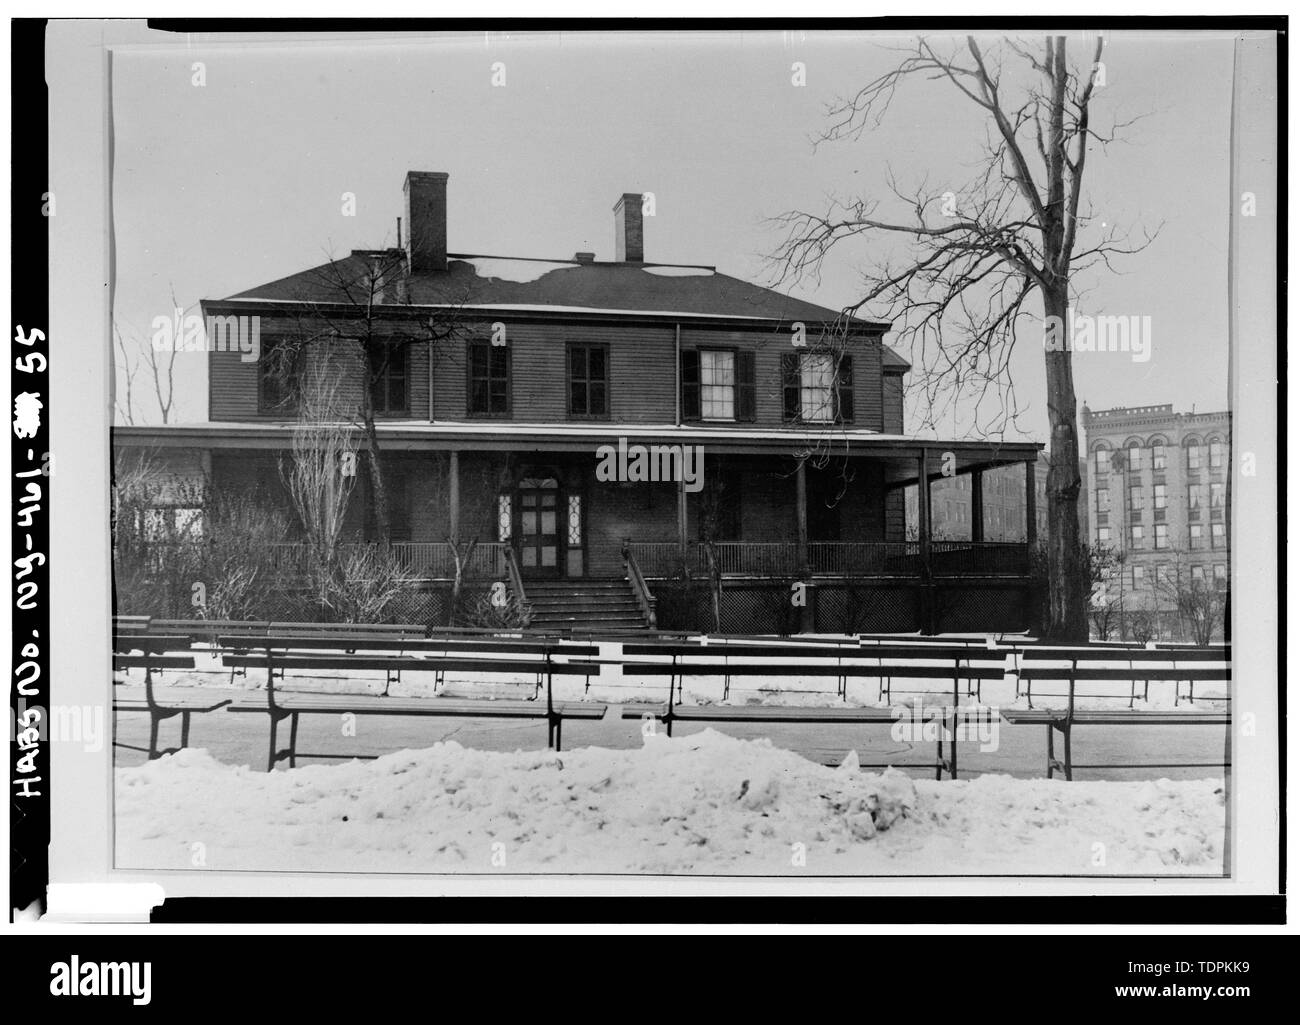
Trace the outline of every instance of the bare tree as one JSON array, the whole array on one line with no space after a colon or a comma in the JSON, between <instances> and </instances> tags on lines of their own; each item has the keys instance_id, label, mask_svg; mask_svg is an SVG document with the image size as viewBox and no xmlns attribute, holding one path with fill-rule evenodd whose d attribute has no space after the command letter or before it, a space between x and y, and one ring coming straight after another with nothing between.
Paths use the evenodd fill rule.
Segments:
<instances>
[{"instance_id":1,"label":"bare tree","mask_svg":"<svg viewBox=\"0 0 1300 1025\"><path fill-rule=\"evenodd\" d=\"M347 399L330 412L360 429L365 440L365 468L371 491L376 539L385 546L392 539L389 497L385 482L377 417L389 409L387 389L395 367L409 368L409 355L414 346L427 345L433 360L449 341L466 336L469 330L461 312L469 297L468 287L440 304L417 305L412 298L405 252L399 248L354 254L351 258L330 261L309 273L294 311L295 325L292 335L269 354L271 371L293 391L297 368L311 348L329 347L347 375ZM411 381L406 380L408 401Z\"/></svg>"},{"instance_id":2,"label":"bare tree","mask_svg":"<svg viewBox=\"0 0 1300 1025\"><path fill-rule=\"evenodd\" d=\"M1110 584L1114 578L1117 564L1115 554L1109 547L1096 544L1088 547L1087 554L1090 588L1089 614L1094 632L1099 640L1108 640L1113 629L1118 626L1118 610L1122 605L1110 591Z\"/></svg>"},{"instance_id":3,"label":"bare tree","mask_svg":"<svg viewBox=\"0 0 1300 1025\"><path fill-rule=\"evenodd\" d=\"M944 48L924 39L904 50L897 65L830 109L831 124L820 140L856 139L879 124L899 87L913 80L938 80L977 108L987 127L985 149L973 179L957 188L935 189L926 185L906 194L891 177L887 188L907 212L897 217L880 213L877 199L831 200L826 212L789 211L776 219L786 236L771 258L781 282L819 273L824 258L842 242L893 237L906 243L908 256L895 265L886 254L865 272L862 296L843 310L845 320L867 309L896 322L900 340L909 343L915 366L913 381L925 394L928 424L940 406L973 391L977 427L985 400L993 400L996 429L1004 429L1019 413L1009 370L1019 324L1034 293L1040 296L1045 327L1066 324L1074 274L1116 254L1136 252L1150 240L1131 247L1113 226L1098 238L1083 241L1092 213L1081 203L1089 142L1107 143L1119 125L1103 136L1091 124L1091 105L1104 42L1097 40L1089 67L1070 67L1064 37L1051 37L1034 49L1009 39L989 53L973 37ZM1045 358L1051 460L1048 481L1048 636L1086 640L1088 585L1078 537L1077 502L1080 489L1075 395L1069 347L1047 344ZM1008 59L1019 73L1004 74Z\"/></svg>"},{"instance_id":4,"label":"bare tree","mask_svg":"<svg viewBox=\"0 0 1300 1025\"><path fill-rule=\"evenodd\" d=\"M292 432L291 454L287 464L281 464L281 473L304 533L310 569L314 576L319 602L327 605L332 582L342 578L339 550L348 505L356 482L357 438L340 409L345 401L345 368L331 358L327 350L316 350L298 372L299 419Z\"/></svg>"},{"instance_id":5,"label":"bare tree","mask_svg":"<svg viewBox=\"0 0 1300 1025\"><path fill-rule=\"evenodd\" d=\"M1203 647L1209 645L1217 631L1226 629L1226 615L1229 605L1230 593L1226 581L1193 577L1193 568L1186 563L1183 552L1175 550L1171 568L1156 584L1158 593L1174 607L1180 621L1190 633L1195 644Z\"/></svg>"},{"instance_id":6,"label":"bare tree","mask_svg":"<svg viewBox=\"0 0 1300 1025\"><path fill-rule=\"evenodd\" d=\"M118 354L115 362L120 374L122 389L120 393L115 395L115 405L121 421L128 425L135 425L134 386L135 377L139 369L139 361L138 354L134 359L128 348L119 325L115 320L112 326L114 342Z\"/></svg>"}]
</instances>

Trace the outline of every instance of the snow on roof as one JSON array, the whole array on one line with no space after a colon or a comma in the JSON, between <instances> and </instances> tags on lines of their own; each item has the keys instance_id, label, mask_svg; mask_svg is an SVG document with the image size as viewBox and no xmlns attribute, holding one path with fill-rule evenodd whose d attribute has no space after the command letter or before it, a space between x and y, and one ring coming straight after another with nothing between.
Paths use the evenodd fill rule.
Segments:
<instances>
[{"instance_id":1,"label":"snow on roof","mask_svg":"<svg viewBox=\"0 0 1300 1025\"><path fill-rule=\"evenodd\" d=\"M553 271L573 268L577 265L571 261L564 262L516 258L484 257L470 257L465 261L474 267L478 277L490 280L495 279L518 283L535 282L544 275Z\"/></svg>"},{"instance_id":2,"label":"snow on roof","mask_svg":"<svg viewBox=\"0 0 1300 1025\"><path fill-rule=\"evenodd\" d=\"M667 277L708 276L716 272L712 268L693 266L654 265L641 267L643 272Z\"/></svg>"}]
</instances>

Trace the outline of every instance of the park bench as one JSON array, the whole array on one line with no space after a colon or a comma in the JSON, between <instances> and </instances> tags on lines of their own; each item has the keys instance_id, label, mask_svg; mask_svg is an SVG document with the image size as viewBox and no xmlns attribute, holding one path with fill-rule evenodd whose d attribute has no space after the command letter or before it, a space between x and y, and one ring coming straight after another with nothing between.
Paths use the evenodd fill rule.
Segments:
<instances>
[{"instance_id":1,"label":"park bench","mask_svg":"<svg viewBox=\"0 0 1300 1025\"><path fill-rule=\"evenodd\" d=\"M117 672L139 667L145 670L143 694L132 693L126 684L115 684L113 708L115 712L148 713L150 717L150 734L148 756L151 760L188 747L191 714L211 712L230 704L230 700L219 698L201 688L166 688L161 697L155 689L152 676L155 670L174 669L195 669L194 656L163 654L148 652L140 655L115 655L113 665ZM181 717L181 741L179 747L158 750L158 735L161 721L177 716ZM115 745L138 750L145 750L114 740Z\"/></svg>"},{"instance_id":2,"label":"park bench","mask_svg":"<svg viewBox=\"0 0 1300 1025\"><path fill-rule=\"evenodd\" d=\"M878 660L875 665L815 662L793 666L751 661L756 654L750 646L730 646L729 655L743 652L750 661L729 662L723 665L694 662L625 663L624 675L670 676L667 701L658 703L633 703L623 706L621 714L624 719L652 718L663 722L670 737L674 721L735 723L892 725L904 717L901 709L894 707L812 707L765 705L686 705L680 703L680 682L683 676L717 676L722 670L736 676L807 675L874 678L888 677L930 679L947 675L948 668ZM970 680L1003 679L1004 667L963 666L953 661L951 704L946 710L935 706L919 709L923 718L936 719L936 759L925 763L859 763L864 767L917 767L934 765L936 780L946 771L957 779L957 744L960 724L973 722L990 711L979 707L963 709L959 706L962 679ZM662 647L648 645L645 652L637 652L638 645L625 645L624 654L663 654ZM847 684L842 680L836 696L847 697ZM722 655L711 644L705 653ZM949 752L944 754L943 739L950 740ZM769 655L772 649L764 645L759 653ZM778 657L793 657L777 648ZM701 654L699 647L683 654ZM859 651L846 657L863 658ZM935 657L929 648L926 657ZM917 710L910 715L915 722ZM962 648L962 658L969 654Z\"/></svg>"},{"instance_id":3,"label":"park bench","mask_svg":"<svg viewBox=\"0 0 1300 1025\"><path fill-rule=\"evenodd\" d=\"M1080 682L1105 681L1131 681L1136 672L1146 681L1173 681L1176 687L1181 680L1229 682L1230 670L1227 666L1214 669L1146 666L1123 669L1075 665L1070 667L1022 665L1019 678L1029 689L1034 681L1068 681L1067 705L1063 708L1002 709L1002 718L1011 725L1044 725L1047 733L1047 774L1049 779L1059 770L1070 781L1076 769L1145 768L1223 768L1226 762L1078 763L1073 761L1072 736L1074 726L1185 726L1196 725L1229 726L1232 715L1228 709L1168 711L1127 708L1117 709L1076 709L1076 685ZM1061 732L1062 758L1056 756L1054 735ZM1166 662L1173 652L1164 651ZM1180 660L1186 652L1176 652Z\"/></svg>"},{"instance_id":4,"label":"park bench","mask_svg":"<svg viewBox=\"0 0 1300 1025\"><path fill-rule=\"evenodd\" d=\"M336 634L345 635L384 637L423 638L427 636L429 631L427 626L418 624L370 624L282 622L271 621L266 632L272 635L297 635L316 636Z\"/></svg>"},{"instance_id":5,"label":"park bench","mask_svg":"<svg viewBox=\"0 0 1300 1025\"><path fill-rule=\"evenodd\" d=\"M553 640L528 639L414 638L336 634L312 637L292 636L251 637L240 635L220 636L217 642L220 647L233 653L274 650L286 653L336 650L351 654L359 651L389 652L420 657L422 666L430 658L450 655L489 654L535 656L530 672L535 678L535 697L540 693L549 654L570 658L589 658L600 653L597 647ZM400 682L401 666L388 670L387 685ZM507 671L493 670L493 660L484 659L478 672ZM437 669L434 689L445 683L445 670ZM232 668L232 680L235 673L243 674L246 667ZM284 675L283 667L274 671L281 679Z\"/></svg>"},{"instance_id":6,"label":"park bench","mask_svg":"<svg viewBox=\"0 0 1300 1025\"><path fill-rule=\"evenodd\" d=\"M268 634L270 623L267 621L217 620L155 620L150 623L150 630L163 634L189 636L192 640L211 642L220 634Z\"/></svg>"},{"instance_id":7,"label":"park bench","mask_svg":"<svg viewBox=\"0 0 1300 1025\"><path fill-rule=\"evenodd\" d=\"M113 649L115 653L141 652L143 654L160 654L170 652L188 652L193 644L187 635L141 633L128 632L123 633L115 633L113 637Z\"/></svg>"},{"instance_id":8,"label":"park bench","mask_svg":"<svg viewBox=\"0 0 1300 1025\"><path fill-rule=\"evenodd\" d=\"M1177 684L1188 681L1188 701L1194 701L1195 683L1199 680L1219 681L1227 678L1222 670L1212 670L1209 676L1201 676L1197 668L1175 666L1180 663L1195 663L1202 669L1206 663L1228 663L1231 654L1223 647L1201 647L1169 648L1094 646L1087 647L1027 646L1016 650L1017 700L1023 696L1032 708L1032 686L1034 679L1065 680L1070 676L1041 676L1041 670L1049 667L1043 664L1068 662L1071 670L1081 667L1097 669L1100 662L1125 662L1128 667L1110 675L1094 678L1100 680L1114 680L1129 683L1128 701L1131 708L1137 697L1137 683L1142 682L1142 700L1149 700L1150 681L1175 681L1175 705L1182 697ZM1118 698L1126 695L1104 695Z\"/></svg>"},{"instance_id":9,"label":"park bench","mask_svg":"<svg viewBox=\"0 0 1300 1025\"><path fill-rule=\"evenodd\" d=\"M554 701L551 683L553 675L586 676L599 672L599 666L582 663L558 663L545 659L546 700L515 700L424 698L393 698L385 692L380 695L345 695L282 691L275 683L275 669L322 670L444 672L449 671L535 673L538 668L536 660L487 660L482 658L443 656L428 658L376 655L296 655L268 645L259 655L223 653L223 664L232 667L261 667L267 669L266 697L242 699L229 705L230 712L266 714L271 719L267 771L284 757L293 768L298 758L370 758L374 755L299 752L296 747L299 718L305 715L356 715L531 719L547 721L548 747L560 751L564 719L599 720L605 716L605 704ZM289 747L281 749L277 745L278 724L289 718Z\"/></svg>"},{"instance_id":10,"label":"park bench","mask_svg":"<svg viewBox=\"0 0 1300 1025\"><path fill-rule=\"evenodd\" d=\"M623 655L628 658L658 655L673 658L670 663L635 663L637 670L645 675L668 675L676 684L680 701L683 676L724 676L724 701L729 697L732 676L833 676L837 681L837 696L847 701L847 680L851 677L878 680L878 700L892 701L894 679L931 679L951 677L968 681L966 696L982 700L982 681L1004 679L1005 667L974 667L972 661L1005 662L1007 651L990 651L977 647L956 647L896 645L874 645L858 647L736 643L670 644L653 642L623 644ZM755 658L801 659L799 666L755 662ZM911 659L951 663L951 667L938 665L916 666L901 661ZM693 663L688 660L703 656L727 659L722 663Z\"/></svg>"}]
</instances>

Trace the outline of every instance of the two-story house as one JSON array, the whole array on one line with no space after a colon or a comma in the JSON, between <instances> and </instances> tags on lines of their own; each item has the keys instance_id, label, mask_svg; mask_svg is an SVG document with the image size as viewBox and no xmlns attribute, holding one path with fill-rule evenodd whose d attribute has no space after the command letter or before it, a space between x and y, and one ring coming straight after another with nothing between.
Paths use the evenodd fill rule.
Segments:
<instances>
[{"instance_id":1,"label":"two-story house","mask_svg":"<svg viewBox=\"0 0 1300 1025\"><path fill-rule=\"evenodd\" d=\"M926 514L916 538L906 536L903 489L916 488L923 511L931 479L967 474L978 496L983 470L1022 463L1031 525L1037 444L914 438L903 434L904 377L910 365L883 342L890 324L855 318L720 273L712 266L655 264L645 251L642 195L626 193L614 205L614 259L584 253L552 261L450 253L447 235L447 174L410 171L405 179L404 245L363 252L202 305L209 327L248 317L259 329L258 359L209 339L209 410L205 423L116 428L115 444L170 453L222 488L276 487L301 410L294 386L317 353L362 348L354 397L366 388L384 473L390 537L432 582L447 576L449 540L477 539L481 574L528 592L537 624L645 626L652 606L628 589L657 594L659 625L707 626L681 602L680 580L719 569L728 595L723 628L735 632L771 630L769 609L803 582L800 622L822 630L1005 629L1027 627L1032 605L1026 542L931 542ZM353 536L362 541L374 527L364 475L349 519ZM603 610L601 589L619 593Z\"/></svg>"}]
</instances>

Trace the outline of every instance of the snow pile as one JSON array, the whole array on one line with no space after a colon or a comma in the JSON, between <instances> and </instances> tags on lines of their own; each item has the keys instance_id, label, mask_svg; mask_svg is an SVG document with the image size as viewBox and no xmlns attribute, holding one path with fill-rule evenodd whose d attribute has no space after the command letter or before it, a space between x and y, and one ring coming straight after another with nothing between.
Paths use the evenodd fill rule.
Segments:
<instances>
[{"instance_id":1,"label":"snow pile","mask_svg":"<svg viewBox=\"0 0 1300 1025\"><path fill-rule=\"evenodd\" d=\"M864 774L852 754L838 770L818 765L761 740L744 742L710 730L676 740L653 734L638 751L585 748L570 752L486 752L447 742L374 760L266 773L220 763L194 748L117 773L118 865L133 868L190 868L199 843L208 869L398 872L604 872L805 874L1116 873L1219 872L1222 856L1223 822L1222 787L1213 781L1141 783L1072 783L993 776L959 782L914 781L898 770Z\"/></svg>"}]
</instances>

